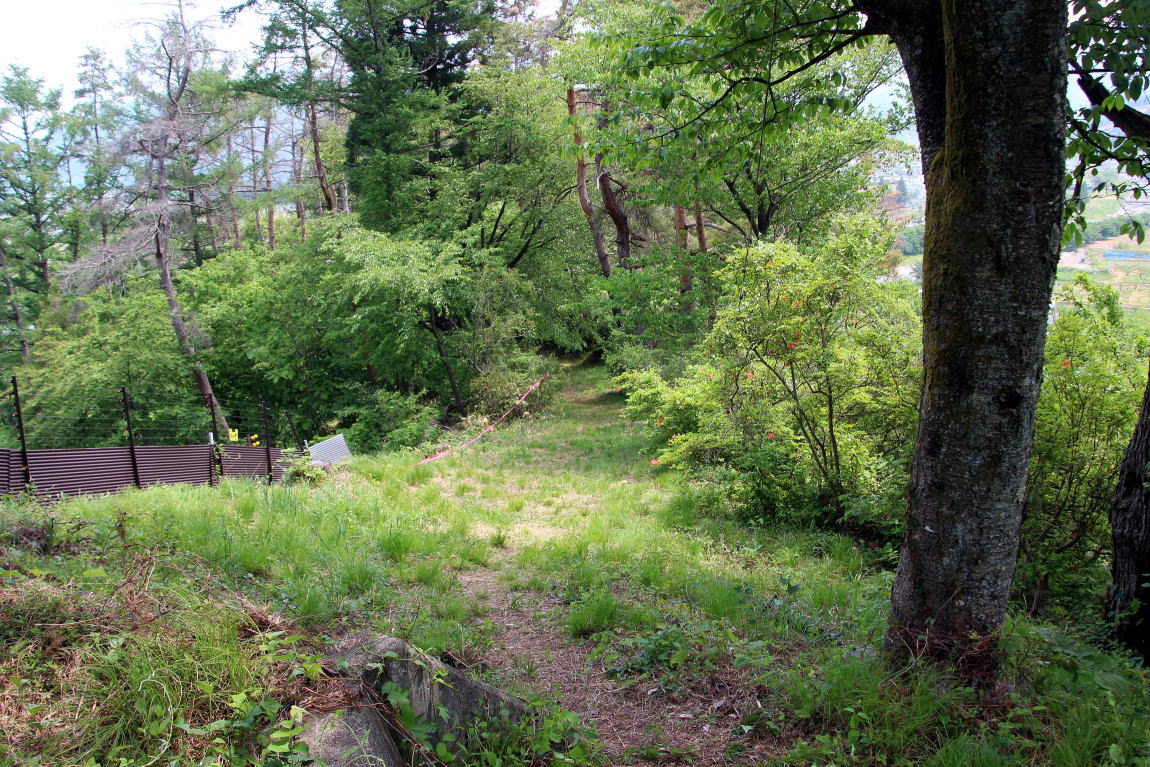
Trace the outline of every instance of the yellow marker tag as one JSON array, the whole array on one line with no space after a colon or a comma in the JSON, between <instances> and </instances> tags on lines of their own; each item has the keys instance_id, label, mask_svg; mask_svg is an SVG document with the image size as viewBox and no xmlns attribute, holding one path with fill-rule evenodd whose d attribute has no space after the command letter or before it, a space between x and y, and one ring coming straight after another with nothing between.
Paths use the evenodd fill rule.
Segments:
<instances>
[{"instance_id":1,"label":"yellow marker tag","mask_svg":"<svg viewBox=\"0 0 1150 767\"><path fill-rule=\"evenodd\" d=\"M238 429L229 429L228 438L228 442L238 442L239 438Z\"/></svg>"}]
</instances>

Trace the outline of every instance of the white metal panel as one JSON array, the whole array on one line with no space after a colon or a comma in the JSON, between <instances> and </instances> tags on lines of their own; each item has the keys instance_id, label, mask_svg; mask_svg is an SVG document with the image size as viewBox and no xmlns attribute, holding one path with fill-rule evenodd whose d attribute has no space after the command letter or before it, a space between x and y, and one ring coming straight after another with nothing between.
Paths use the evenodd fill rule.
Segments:
<instances>
[{"instance_id":1,"label":"white metal panel","mask_svg":"<svg viewBox=\"0 0 1150 767\"><path fill-rule=\"evenodd\" d=\"M312 462L318 464L335 464L350 459L352 455L343 435L340 434L315 444L309 446L309 452Z\"/></svg>"}]
</instances>

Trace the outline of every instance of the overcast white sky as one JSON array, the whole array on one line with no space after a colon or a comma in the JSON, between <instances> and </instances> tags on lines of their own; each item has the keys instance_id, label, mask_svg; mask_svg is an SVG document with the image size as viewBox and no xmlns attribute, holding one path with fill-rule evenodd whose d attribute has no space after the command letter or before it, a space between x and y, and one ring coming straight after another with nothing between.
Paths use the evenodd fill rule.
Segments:
<instances>
[{"instance_id":1,"label":"overcast white sky","mask_svg":"<svg viewBox=\"0 0 1150 767\"><path fill-rule=\"evenodd\" d=\"M0 66L6 72L10 64L26 65L34 76L44 79L48 87L63 87L66 104L71 101L71 92L75 87L75 73L79 58L89 46L100 48L117 64L123 63L123 54L133 39L141 37L144 31L136 22L164 17L172 7L170 3L142 0L22 0L5 4L3 21L0 25ZM247 51L258 38L260 22L257 15L248 13L237 26L228 28L220 24L213 36L220 48L226 50ZM237 4L232 0L197 0L187 13L195 19L218 18L220 9Z\"/></svg>"},{"instance_id":2,"label":"overcast white sky","mask_svg":"<svg viewBox=\"0 0 1150 767\"><path fill-rule=\"evenodd\" d=\"M34 76L44 79L47 86L64 88L65 103L70 103L78 60L89 46L100 47L118 66L133 38L140 38L144 31L136 22L164 17L174 5L158 0L17 0L4 3L3 20L0 24L0 68L6 72L10 64L26 65ZM218 23L213 38L222 50L248 52L259 37L260 18L253 12L245 12L238 23L230 28ZM239 0L196 0L185 3L189 17L195 19L218 19L220 10L237 4ZM540 7L546 9L558 7L558 0L541 0Z\"/></svg>"}]
</instances>

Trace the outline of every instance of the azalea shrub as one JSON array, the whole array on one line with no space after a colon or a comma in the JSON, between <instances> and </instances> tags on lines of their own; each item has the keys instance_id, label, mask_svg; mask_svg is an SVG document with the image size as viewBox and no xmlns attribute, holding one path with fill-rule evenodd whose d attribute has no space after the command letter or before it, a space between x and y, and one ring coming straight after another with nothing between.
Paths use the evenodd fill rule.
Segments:
<instances>
[{"instance_id":1,"label":"azalea shrub","mask_svg":"<svg viewBox=\"0 0 1150 767\"><path fill-rule=\"evenodd\" d=\"M799 248L787 242L764 243L733 253L718 274L723 296L712 329L697 351L698 362L671 379L654 369L632 370L617 379L627 392L629 413L648 420L658 437L658 463L691 471L697 478L720 485L749 520L803 522L845 530L891 545L897 538L905 505L907 466L917 411L921 373L919 301L915 285L883 280L890 235L877 221L842 220L821 245Z\"/></svg>"},{"instance_id":2,"label":"azalea shrub","mask_svg":"<svg viewBox=\"0 0 1150 767\"><path fill-rule=\"evenodd\" d=\"M1085 597L1099 597L1109 579L1108 558L1111 546L1108 512L1115 490L1119 465L1134 427L1145 382L1146 339L1129 326L1114 288L1093 283L1084 274L1056 294L1058 315L1049 332L1045 353L1044 378L1036 416L1035 436L1025 506L1020 564L1015 582L1016 594L1033 613L1064 604L1082 611ZM1099 607L1102 600L1095 598L1086 601Z\"/></svg>"}]
</instances>

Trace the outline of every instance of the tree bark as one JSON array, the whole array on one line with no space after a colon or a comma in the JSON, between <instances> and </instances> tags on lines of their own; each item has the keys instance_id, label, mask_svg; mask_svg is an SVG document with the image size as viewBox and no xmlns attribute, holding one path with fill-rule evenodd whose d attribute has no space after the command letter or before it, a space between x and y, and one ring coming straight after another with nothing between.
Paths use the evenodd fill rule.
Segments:
<instances>
[{"instance_id":1,"label":"tree bark","mask_svg":"<svg viewBox=\"0 0 1150 767\"><path fill-rule=\"evenodd\" d=\"M250 186L252 196L257 194L261 184L259 178L259 162L257 158L256 135L256 126L254 118L249 130ZM256 234L261 247L265 245L263 226L263 220L258 205L253 206Z\"/></svg>"},{"instance_id":2,"label":"tree bark","mask_svg":"<svg viewBox=\"0 0 1150 767\"><path fill-rule=\"evenodd\" d=\"M576 185L579 202L590 228L597 257L604 277L610 278L612 269L611 260L606 248L605 242L595 217L595 211L589 196L587 184L587 165L583 150L583 137L576 127L573 134L577 153L576 167L577 175ZM568 87L567 94L568 114L573 117L577 114L576 90L572 87Z\"/></svg>"},{"instance_id":3,"label":"tree bark","mask_svg":"<svg viewBox=\"0 0 1150 767\"><path fill-rule=\"evenodd\" d=\"M321 152L321 139L319 131L317 108L314 103L309 103L307 109L313 156L313 163L317 181L323 200L323 208L329 212L335 210L335 199L327 179L326 169L323 162Z\"/></svg>"},{"instance_id":4,"label":"tree bark","mask_svg":"<svg viewBox=\"0 0 1150 767\"><path fill-rule=\"evenodd\" d=\"M307 107L307 119L311 140L314 167L317 181L323 200L323 208L330 212L335 211L335 199L328 181L325 167L323 163L321 152L321 138L319 128L318 111L314 100L308 100ZM301 45L308 80L310 84L314 71L314 64L311 54L307 23L305 19L301 24Z\"/></svg>"},{"instance_id":5,"label":"tree bark","mask_svg":"<svg viewBox=\"0 0 1150 767\"><path fill-rule=\"evenodd\" d=\"M997 644L1017 557L1022 503L1041 376L1048 309L1059 252L1063 195L1067 9L1064 0L941 0L942 24L936 27L933 14L891 16L891 34L906 64L916 110L928 191L923 284L924 384L912 461L908 517L892 598L888 647L897 653L924 654L952 661L968 680L978 684L996 670Z\"/></svg>"},{"instance_id":6,"label":"tree bark","mask_svg":"<svg viewBox=\"0 0 1150 767\"><path fill-rule=\"evenodd\" d=\"M228 195L232 233L235 247L238 248L242 247L242 237L238 212L236 205L237 195L236 195L234 178L229 177L228 184ZM229 158L234 156L233 151L231 134L229 133L226 139L226 154Z\"/></svg>"},{"instance_id":7,"label":"tree bark","mask_svg":"<svg viewBox=\"0 0 1150 767\"><path fill-rule=\"evenodd\" d=\"M616 234L615 239L618 266L625 269L630 269L631 237L629 219L612 186L613 178L609 170L602 168L602 155L596 155L597 185L604 203L604 207L614 226Z\"/></svg>"},{"instance_id":8,"label":"tree bark","mask_svg":"<svg viewBox=\"0 0 1150 767\"><path fill-rule=\"evenodd\" d=\"M938 0L861 0L858 7L868 15L868 27L876 32L888 35L898 50L907 74L916 117L916 127L920 148L920 160L924 177L928 176L930 166L943 145L947 110L946 53L944 44L942 2Z\"/></svg>"},{"instance_id":9,"label":"tree bark","mask_svg":"<svg viewBox=\"0 0 1150 767\"><path fill-rule=\"evenodd\" d=\"M1107 605L1108 612L1113 622L1112 635L1117 641L1150 660L1150 470L1150 381L1142 401L1138 421L1122 462L1116 491L1110 510L1113 550L1112 568L1113 586Z\"/></svg>"},{"instance_id":10,"label":"tree bark","mask_svg":"<svg viewBox=\"0 0 1150 767\"><path fill-rule=\"evenodd\" d=\"M699 204L695 206L695 229L697 241L700 253L708 253L708 243L705 230L704 217L702 208Z\"/></svg>"},{"instance_id":11,"label":"tree bark","mask_svg":"<svg viewBox=\"0 0 1150 767\"><path fill-rule=\"evenodd\" d=\"M272 197L273 189L273 182L271 160L271 135L273 124L273 119L270 113L265 119L263 142L262 160L264 180L264 187L268 198L267 219L268 241L269 249L273 251L276 247L275 216L275 203Z\"/></svg>"},{"instance_id":12,"label":"tree bark","mask_svg":"<svg viewBox=\"0 0 1150 767\"><path fill-rule=\"evenodd\" d=\"M0 245L0 269L3 273L6 292L17 332L23 362L28 362L30 358L30 350L22 315L12 279L8 267L4 248Z\"/></svg>"},{"instance_id":13,"label":"tree bark","mask_svg":"<svg viewBox=\"0 0 1150 767\"><path fill-rule=\"evenodd\" d=\"M680 281L679 292L682 297L692 290L692 274L688 263L689 245L689 234L685 207L675 204L673 208L673 226L675 231L676 245L679 252L680 266ZM688 309L690 305L684 304L683 308Z\"/></svg>"},{"instance_id":14,"label":"tree bark","mask_svg":"<svg viewBox=\"0 0 1150 767\"><path fill-rule=\"evenodd\" d=\"M190 187L187 191L187 200L190 222L191 250L192 248L193 259L197 266L202 266L204 261L203 248L199 228L200 209L196 202L195 190Z\"/></svg>"},{"instance_id":15,"label":"tree bark","mask_svg":"<svg viewBox=\"0 0 1150 767\"><path fill-rule=\"evenodd\" d=\"M307 237L306 207L304 202L299 196L298 190L302 183L304 152L301 140L293 140L292 151L293 182L297 189L294 205L299 229L301 242L306 241Z\"/></svg>"},{"instance_id":16,"label":"tree bark","mask_svg":"<svg viewBox=\"0 0 1150 767\"><path fill-rule=\"evenodd\" d=\"M159 271L161 286L167 298L170 320L179 345L190 363L195 381L203 401L214 406L224 433L228 431L228 426L207 374L197 358L197 351L190 340L169 268L168 251L170 240L170 199L167 185L166 160L162 153L166 151L168 137L164 136L157 144L162 148L156 153L156 181L158 213L154 237L154 254Z\"/></svg>"}]
</instances>

